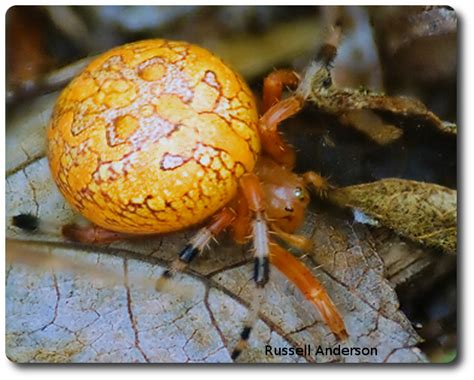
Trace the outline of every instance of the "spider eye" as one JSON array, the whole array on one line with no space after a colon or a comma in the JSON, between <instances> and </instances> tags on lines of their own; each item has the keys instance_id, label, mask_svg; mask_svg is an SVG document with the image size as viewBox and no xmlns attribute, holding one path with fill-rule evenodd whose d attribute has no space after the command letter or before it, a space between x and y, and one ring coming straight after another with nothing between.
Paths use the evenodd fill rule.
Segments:
<instances>
[{"instance_id":1,"label":"spider eye","mask_svg":"<svg viewBox=\"0 0 474 380\"><path fill-rule=\"evenodd\" d=\"M300 187L296 187L294 190L294 194L297 199L301 201L303 201L305 199L305 195L303 189Z\"/></svg>"}]
</instances>

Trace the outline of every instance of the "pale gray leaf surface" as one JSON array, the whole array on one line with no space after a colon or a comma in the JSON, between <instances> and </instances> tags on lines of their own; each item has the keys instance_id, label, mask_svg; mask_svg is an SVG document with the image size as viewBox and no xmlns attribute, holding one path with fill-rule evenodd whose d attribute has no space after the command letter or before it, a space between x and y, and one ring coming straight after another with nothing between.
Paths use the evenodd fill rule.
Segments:
<instances>
[{"instance_id":1,"label":"pale gray leaf surface","mask_svg":"<svg viewBox=\"0 0 474 380\"><path fill-rule=\"evenodd\" d=\"M46 144L46 128L51 115L53 106L59 93L52 93L38 98L16 110L14 114L9 120L8 131L6 135L6 169L8 173L23 164L28 163L40 157L44 156Z\"/></svg>"},{"instance_id":2,"label":"pale gray leaf surface","mask_svg":"<svg viewBox=\"0 0 474 380\"><path fill-rule=\"evenodd\" d=\"M156 293L152 286L144 286L142 281L132 279L156 279L166 264L186 241L191 231L155 238L116 243L108 246L92 247L65 242L59 237L28 235L8 226L7 236L11 239L26 240L39 251L48 249L52 255L63 256L117 273L118 281L114 284L102 284L94 277L68 270L50 271L47 267L36 269L16 263L9 267L7 282L7 354L13 361L24 362L230 362L229 352L236 342L248 304L252 284L250 258L246 251L226 239L218 246L206 252L191 269L190 273L179 275L179 284L187 284L194 290L192 297ZM344 362L373 361L418 362L426 359L416 347L419 338L404 315L398 311L398 302L395 293L383 276L383 264L371 243L371 237L365 227L322 214L311 212L303 232L314 237L315 248L305 263L309 266L323 265L313 271L325 285L344 317L350 337L347 347L365 346L378 348L376 357L346 356L271 357L264 354L265 343L280 347L301 347L306 344L328 347L336 345L336 340L320 319L318 314L299 292L277 270L273 271L261 317L250 340L250 349L242 355L242 361L257 362ZM7 217L23 212L34 212L44 219L61 223L72 221L75 217L49 178L47 160L42 158L11 174L7 179Z\"/></svg>"}]
</instances>

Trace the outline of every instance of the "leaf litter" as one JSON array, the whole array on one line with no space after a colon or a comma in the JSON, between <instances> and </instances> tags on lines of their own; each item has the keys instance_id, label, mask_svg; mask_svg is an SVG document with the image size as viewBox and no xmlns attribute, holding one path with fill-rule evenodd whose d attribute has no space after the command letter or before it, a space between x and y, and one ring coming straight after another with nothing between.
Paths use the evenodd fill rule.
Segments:
<instances>
[{"instance_id":1,"label":"leaf litter","mask_svg":"<svg viewBox=\"0 0 474 380\"><path fill-rule=\"evenodd\" d=\"M85 270L59 267L52 270L49 265L26 265L16 261L8 265L7 281L7 355L16 362L228 362L248 305L251 286L251 259L245 248L237 246L226 238L206 252L188 272L178 276L179 282L194 288L193 297L184 297L171 293L157 293L152 286L143 286L155 280L191 235L190 231L160 237L121 242L99 247L80 245L49 236L27 235L8 226L7 237L17 245L28 243L28 252L43 251L67 261L72 260ZM383 275L383 263L375 251L366 227L335 218L326 213L316 214L311 212L302 231L313 238L315 246L305 259L312 271L324 284L343 315L350 337L344 345L377 347L377 357L265 356L264 344L282 347L301 347L306 344L330 347L339 344L319 317L317 311L304 298L277 270L273 271L260 319L241 361L256 362L331 362L374 361L417 362L427 360L416 346L420 339L406 317L400 312L396 294ZM41 158L14 172L7 179L7 218L21 212L36 210L40 218L65 223L74 219L74 214L64 202L48 175L47 159ZM103 273L115 273L115 283L91 281L90 277L107 276ZM98 266L97 270L87 270L88 266Z\"/></svg>"},{"instance_id":2,"label":"leaf litter","mask_svg":"<svg viewBox=\"0 0 474 380\"><path fill-rule=\"evenodd\" d=\"M228 362L249 303L251 287L251 258L246 247L237 246L225 237L204 254L187 272L179 275L176 289L187 286L193 289L192 297L175 292L157 293L151 285L186 242L192 231L95 247L68 242L59 237L22 234L7 223L8 248L13 258L7 269L7 356L15 362ZM302 232L313 239L314 247L302 259L324 285L343 315L350 337L343 345L349 347L377 347L375 357L347 356L327 356L283 357L265 355L265 344L281 347L301 347L306 344L333 347L340 344L322 322L317 312L278 270L273 271L260 317L241 361L258 362L421 362L428 360L417 347L421 339L399 307L397 296L391 284L385 278L385 268L368 227L313 207L309 212ZM338 189L329 192L329 200L341 206L358 209L404 236L426 245L438 247L448 252L455 252L456 200L455 192L437 185L393 179ZM39 135L44 129L55 93L34 100L32 111L12 118L7 134L7 217L23 212L34 212L41 218L60 223L71 221L76 217L52 184L44 154L44 141ZM322 74L311 88L310 101L321 111L341 115L341 122L354 126L378 144L389 144L403 136L403 124L395 125L381 117L389 113L400 119L415 119L444 133L456 134L456 125L442 121L418 101L400 97L396 98L361 89L324 88L318 84L329 72ZM407 229L407 220L422 221L428 214L434 217L414 230ZM34 264L27 258L36 253ZM420 197L427 201L419 208ZM387 196L399 202L387 202ZM396 197L405 191L405 197Z\"/></svg>"}]
</instances>

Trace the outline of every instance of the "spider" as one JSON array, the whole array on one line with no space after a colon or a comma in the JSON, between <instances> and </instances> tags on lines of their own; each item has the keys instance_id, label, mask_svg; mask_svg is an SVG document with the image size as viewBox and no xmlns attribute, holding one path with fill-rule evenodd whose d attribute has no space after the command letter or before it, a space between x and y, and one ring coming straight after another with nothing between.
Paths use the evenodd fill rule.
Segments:
<instances>
[{"instance_id":1,"label":"spider","mask_svg":"<svg viewBox=\"0 0 474 380\"><path fill-rule=\"evenodd\" d=\"M59 189L75 210L93 223L88 227L71 224L62 226L61 232L65 238L83 243L98 244L147 235L181 230L204 223L157 281L156 288L161 291L176 273L182 271L224 230L229 230L236 243L243 244L251 240L253 245L254 267L253 271L254 293L238 342L230 356L235 361L246 346L259 312L272 263L291 280L317 309L337 339L347 339L344 321L322 285L300 260L275 242L274 235L286 243L301 250L309 250L310 240L294 232L301 226L309 199L309 188L323 195L330 188L327 180L316 172L294 173L295 151L278 133L278 125L301 110L310 87L319 79L323 88L331 85L329 70L335 55L335 47L328 43L321 48L317 63L311 66L311 75L302 79L293 70L275 70L264 79L262 116L258 117L256 105L244 81L216 57L204 49L186 43L163 40L147 40L118 47L98 58L64 90L57 102L48 130L48 156L53 177ZM45 222L30 214L20 214L13 218L13 225L28 231L40 230ZM289 97L281 99L285 87L294 90Z\"/></svg>"}]
</instances>

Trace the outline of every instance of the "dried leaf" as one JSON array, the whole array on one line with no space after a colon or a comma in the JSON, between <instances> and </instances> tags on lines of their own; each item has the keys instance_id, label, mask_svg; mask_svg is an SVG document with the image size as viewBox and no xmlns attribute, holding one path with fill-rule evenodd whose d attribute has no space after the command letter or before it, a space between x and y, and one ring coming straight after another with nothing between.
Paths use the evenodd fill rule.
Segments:
<instances>
[{"instance_id":1,"label":"dried leaf","mask_svg":"<svg viewBox=\"0 0 474 380\"><path fill-rule=\"evenodd\" d=\"M444 122L438 118L435 114L428 110L423 103L415 99L404 97L393 97L364 89L357 89L343 88L339 87L334 84L326 85L331 82L331 77L330 68L323 66L314 64L309 66L306 72L304 81L310 84L310 89L306 98L322 111L338 115L359 110L364 110L381 111L393 114L402 120L407 119L412 119L417 122L431 126L436 128L442 132L452 134L457 134L457 127L452 123Z\"/></svg>"},{"instance_id":2,"label":"dried leaf","mask_svg":"<svg viewBox=\"0 0 474 380\"><path fill-rule=\"evenodd\" d=\"M28 252L46 253L49 258L46 265L15 262L7 268L7 355L16 362L230 362L229 353L236 342L249 301L252 266L249 253L228 240L206 252L188 272L178 276L179 283L195 289L192 298L184 298L175 294L156 293L151 284L188 239L191 231L154 238L117 243L107 246L85 246L49 236L25 234L8 225L7 236L17 241L28 241ZM383 263L374 249L370 235L364 226L353 227L350 223L327 215L310 213L303 232L314 239L315 249L305 260L308 267L321 266L312 271L324 284L343 315L350 337L346 347L377 347L377 355L373 356L272 356L265 355L265 344L281 347L302 347L306 344L334 347L338 344L315 310L295 288L275 269L272 274L260 319L250 341L250 349L242 355L242 362L417 362L427 360L416 346L420 339L400 310L395 293L383 275ZM25 212L34 212L44 219L66 224L75 216L59 194L50 178L46 159L42 158L12 170L7 179L7 216ZM70 261L77 263L69 269L64 264ZM51 262L61 263L51 269Z\"/></svg>"},{"instance_id":3,"label":"dried leaf","mask_svg":"<svg viewBox=\"0 0 474 380\"><path fill-rule=\"evenodd\" d=\"M330 192L329 200L337 205L360 210L403 236L425 245L440 248L449 253L456 253L457 239L457 198L456 191L445 187L434 184L400 179L385 179L376 182L340 188Z\"/></svg>"},{"instance_id":4,"label":"dried leaf","mask_svg":"<svg viewBox=\"0 0 474 380\"><path fill-rule=\"evenodd\" d=\"M49 55L47 49L47 35L43 25L45 21L41 12L38 8L17 6L9 9L6 15L7 55L7 83L10 92L15 87L21 85L27 85L53 66L54 61Z\"/></svg>"},{"instance_id":5,"label":"dried leaf","mask_svg":"<svg viewBox=\"0 0 474 380\"><path fill-rule=\"evenodd\" d=\"M412 70L413 77L435 80L443 79L455 73L456 67L456 53L457 15L453 9L446 7L399 7L390 9L378 10L372 8L372 16L374 20L374 27L378 35L381 50L387 58L399 62L393 62L394 65L401 65L400 71Z\"/></svg>"},{"instance_id":6,"label":"dried leaf","mask_svg":"<svg viewBox=\"0 0 474 380\"><path fill-rule=\"evenodd\" d=\"M385 145L393 142L400 138L403 134L403 130L392 125L386 123L377 115L373 111L366 109L361 109L347 112L340 117L340 121L344 124L350 125L366 135L375 142L381 145Z\"/></svg>"},{"instance_id":7,"label":"dried leaf","mask_svg":"<svg viewBox=\"0 0 474 380\"><path fill-rule=\"evenodd\" d=\"M9 91L7 94L7 103L16 103L21 99L23 100L30 97L37 96L56 90L67 85L70 80L79 73L91 62L94 57L87 57L73 63L57 69L28 82L26 86L15 88L14 91Z\"/></svg>"},{"instance_id":8,"label":"dried leaf","mask_svg":"<svg viewBox=\"0 0 474 380\"><path fill-rule=\"evenodd\" d=\"M397 27L392 29L391 40L387 47L392 55L405 46L420 38L456 34L457 30L457 17L454 10L443 7L432 7L430 8L417 11L417 8L409 9L400 8L399 14L391 15L392 23L397 23Z\"/></svg>"}]
</instances>

